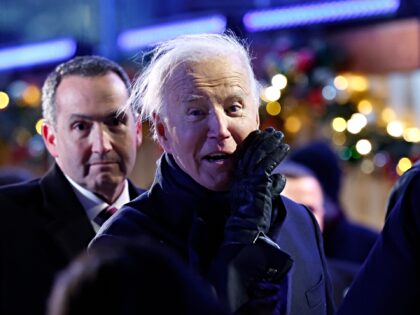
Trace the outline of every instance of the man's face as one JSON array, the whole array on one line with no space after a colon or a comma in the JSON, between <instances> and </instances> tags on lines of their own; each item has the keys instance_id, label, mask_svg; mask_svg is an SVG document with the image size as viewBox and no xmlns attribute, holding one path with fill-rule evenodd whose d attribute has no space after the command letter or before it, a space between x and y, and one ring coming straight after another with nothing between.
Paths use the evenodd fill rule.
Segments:
<instances>
[{"instance_id":1,"label":"man's face","mask_svg":"<svg viewBox=\"0 0 420 315\"><path fill-rule=\"evenodd\" d=\"M114 199L112 195L121 192L125 178L131 171L135 162L137 148L141 141L141 128L131 113L117 117L116 112L127 102L128 93L123 82L116 74L110 72L105 75L94 77L84 77L73 75L65 77L59 85L56 94L56 126L44 125L43 130L43 136L49 151L55 158L63 172L83 187L108 199Z\"/></svg>"},{"instance_id":2,"label":"man's face","mask_svg":"<svg viewBox=\"0 0 420 315\"><path fill-rule=\"evenodd\" d=\"M284 189L281 194L297 202L305 205L311 210L315 217L320 227L321 231L323 230L323 223L324 219L325 211L323 204L323 194L322 189L317 179L311 176L294 177L287 177L287 181Z\"/></svg>"},{"instance_id":3,"label":"man's face","mask_svg":"<svg viewBox=\"0 0 420 315\"><path fill-rule=\"evenodd\" d=\"M234 58L215 57L197 62L182 65L177 68L169 79L165 88L164 105L163 112L155 117L155 124L159 140L165 151L171 153L179 166L197 182L210 190L221 191L229 189L233 178L233 174L236 164L235 151L237 147L247 136L251 132L257 129L259 124L258 111L258 106L253 100L251 90L251 82L241 62Z\"/></svg>"}]
</instances>

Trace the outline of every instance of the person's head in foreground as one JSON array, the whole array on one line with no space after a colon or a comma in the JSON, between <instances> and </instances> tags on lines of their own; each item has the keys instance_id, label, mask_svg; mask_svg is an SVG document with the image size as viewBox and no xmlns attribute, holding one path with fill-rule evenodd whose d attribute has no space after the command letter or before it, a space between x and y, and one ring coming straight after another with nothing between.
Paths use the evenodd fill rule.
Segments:
<instances>
[{"instance_id":1,"label":"person's head in foreground","mask_svg":"<svg viewBox=\"0 0 420 315\"><path fill-rule=\"evenodd\" d=\"M182 36L158 46L148 67L143 71L133 88L134 92L130 102L136 111L140 111L143 119L151 119L155 137L166 152L172 155L177 165L197 182L208 189L216 191L226 190L230 187L237 159L235 154L238 147L248 135L259 127L259 85L254 75L247 49L232 35L201 34Z\"/></svg>"},{"instance_id":2,"label":"person's head in foreground","mask_svg":"<svg viewBox=\"0 0 420 315\"><path fill-rule=\"evenodd\" d=\"M176 256L166 250L162 249L160 244L155 243L148 239L136 239L132 242L114 244L108 242L104 248L99 247L79 257L68 266L57 278L48 302L48 315L82 315L86 314L119 315L170 314L175 310L180 314L225 314L222 309L211 295L201 287L202 283L189 273L185 265L180 262Z\"/></svg>"}]
</instances>

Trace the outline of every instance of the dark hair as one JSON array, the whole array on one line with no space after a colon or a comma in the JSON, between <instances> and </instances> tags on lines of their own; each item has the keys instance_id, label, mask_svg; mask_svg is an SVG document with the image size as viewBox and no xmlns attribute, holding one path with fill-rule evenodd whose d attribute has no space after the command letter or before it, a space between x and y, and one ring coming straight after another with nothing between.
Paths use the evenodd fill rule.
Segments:
<instances>
[{"instance_id":1,"label":"dark hair","mask_svg":"<svg viewBox=\"0 0 420 315\"><path fill-rule=\"evenodd\" d=\"M44 119L50 124L55 125L56 121L56 114L55 97L56 91L60 83L66 76L75 75L86 77L92 77L104 75L110 72L112 72L119 76L124 83L130 95L131 87L131 83L127 74L121 66L114 62L106 58L98 56L79 56L57 66L48 76L44 83L42 90L42 106Z\"/></svg>"},{"instance_id":2,"label":"dark hair","mask_svg":"<svg viewBox=\"0 0 420 315\"><path fill-rule=\"evenodd\" d=\"M181 260L165 247L147 238L128 242L105 237L95 242L95 248L78 258L65 270L58 276L49 301L49 315L79 315L90 314L113 315L158 314L225 314L208 288L192 274Z\"/></svg>"}]
</instances>

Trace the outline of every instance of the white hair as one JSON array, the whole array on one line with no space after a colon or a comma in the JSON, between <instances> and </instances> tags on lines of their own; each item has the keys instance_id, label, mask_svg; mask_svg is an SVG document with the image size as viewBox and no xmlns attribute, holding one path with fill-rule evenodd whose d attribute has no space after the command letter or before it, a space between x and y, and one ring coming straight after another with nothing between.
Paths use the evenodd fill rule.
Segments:
<instances>
[{"instance_id":1,"label":"white hair","mask_svg":"<svg viewBox=\"0 0 420 315\"><path fill-rule=\"evenodd\" d=\"M255 106L259 105L260 84L256 79L251 64L251 59L248 46L244 42L239 40L231 31L225 34L204 34L184 35L160 44L152 50L152 57L149 64L142 70L140 75L136 78L128 104L134 111L139 113L143 120L153 121L154 114L162 114L164 110L164 98L166 85L173 72L179 65L191 62L196 62L214 56L236 57L242 61L252 86L250 87ZM154 140L157 138L156 131L152 123L152 129Z\"/></svg>"}]
</instances>

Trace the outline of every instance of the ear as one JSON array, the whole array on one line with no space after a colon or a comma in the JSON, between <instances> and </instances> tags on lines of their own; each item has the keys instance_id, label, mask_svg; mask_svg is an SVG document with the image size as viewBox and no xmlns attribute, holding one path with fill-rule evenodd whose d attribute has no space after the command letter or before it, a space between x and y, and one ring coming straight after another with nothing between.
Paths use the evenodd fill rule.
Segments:
<instances>
[{"instance_id":1,"label":"ear","mask_svg":"<svg viewBox=\"0 0 420 315\"><path fill-rule=\"evenodd\" d=\"M143 137L142 130L142 124L141 119L137 119L136 124L136 143L138 148L141 145Z\"/></svg>"},{"instance_id":2,"label":"ear","mask_svg":"<svg viewBox=\"0 0 420 315\"><path fill-rule=\"evenodd\" d=\"M158 140L165 152L172 153L171 146L171 144L168 131L167 130L164 119L158 114L154 113L153 116L153 120Z\"/></svg>"},{"instance_id":3,"label":"ear","mask_svg":"<svg viewBox=\"0 0 420 315\"><path fill-rule=\"evenodd\" d=\"M41 126L42 136L45 144L49 152L54 158L58 158L58 153L56 147L56 137L54 128L49 124L45 122Z\"/></svg>"}]
</instances>

